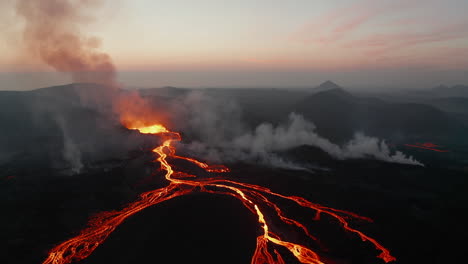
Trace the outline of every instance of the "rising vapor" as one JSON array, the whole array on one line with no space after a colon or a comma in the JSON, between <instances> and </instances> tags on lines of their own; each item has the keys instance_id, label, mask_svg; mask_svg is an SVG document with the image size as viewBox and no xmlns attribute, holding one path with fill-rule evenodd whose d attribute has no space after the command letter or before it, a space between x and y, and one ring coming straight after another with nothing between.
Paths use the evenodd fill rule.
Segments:
<instances>
[{"instance_id":1,"label":"rising vapor","mask_svg":"<svg viewBox=\"0 0 468 264\"><path fill-rule=\"evenodd\" d=\"M404 164L421 165L421 163L399 151L393 153L385 142L377 138L367 136L357 132L352 140L342 146L337 145L317 134L315 125L296 113L290 113L287 122L275 126L270 123L262 123L252 130L247 129L241 120L240 108L231 102L218 98L214 99L200 92L194 92L179 101L176 109L185 109L178 118L180 123L184 124L180 129L196 134L193 141L185 145L186 150L215 162L236 161L250 161L261 162L267 165L272 165L290 168L295 168L299 166L278 157L275 153L304 145L314 146L321 149L337 159L362 158L373 158L384 161Z\"/></svg>"},{"instance_id":2,"label":"rising vapor","mask_svg":"<svg viewBox=\"0 0 468 264\"><path fill-rule=\"evenodd\" d=\"M23 35L23 40L29 54L39 58L45 63L59 72L69 73L75 83L97 83L93 90L81 88L76 90L85 102L91 102L97 105L112 100L113 110L125 120L136 116L145 117L151 116L154 120L155 113L151 111L151 106L136 93L128 92L124 94L119 93L119 87L116 81L116 69L110 56L99 49L101 40L93 36L88 36L80 31L80 26L90 22L92 18L88 13L104 2L100 0L44 0L38 1L16 0L16 14L25 20Z\"/></svg>"},{"instance_id":3,"label":"rising vapor","mask_svg":"<svg viewBox=\"0 0 468 264\"><path fill-rule=\"evenodd\" d=\"M79 174L84 167L82 160L81 150L74 141L70 134L69 129L63 117L59 115L56 120L62 132L64 145L62 150L63 156L68 163L71 167L71 174Z\"/></svg>"},{"instance_id":4,"label":"rising vapor","mask_svg":"<svg viewBox=\"0 0 468 264\"><path fill-rule=\"evenodd\" d=\"M104 1L98 0L16 0L16 12L18 16L24 19L23 41L28 54L39 59L59 72L69 74L73 82L78 83L73 85L74 91L79 97L81 106L93 109L107 116L118 124L128 124L129 120L141 120L143 126L154 122L161 121L161 114L156 112L148 101L140 97L136 91L122 91L116 81L116 69L110 55L100 50L100 38L89 36L81 32L80 28L92 20L90 13ZM71 166L80 172L82 166L76 146L77 144L71 142L63 128L64 134L64 159L69 161Z\"/></svg>"},{"instance_id":5,"label":"rising vapor","mask_svg":"<svg viewBox=\"0 0 468 264\"><path fill-rule=\"evenodd\" d=\"M24 18L25 24L23 35L25 45L30 54L39 58L48 65L60 72L65 72L70 74L74 82L83 82L104 84L108 87L115 87L115 67L110 56L106 53L99 50L100 42L98 38L84 35L80 31L80 26L90 20L89 16L85 15L84 11L93 8L101 2L100 0L43 0L39 1L23 0L17 0L16 5L16 11L19 16Z\"/></svg>"}]
</instances>

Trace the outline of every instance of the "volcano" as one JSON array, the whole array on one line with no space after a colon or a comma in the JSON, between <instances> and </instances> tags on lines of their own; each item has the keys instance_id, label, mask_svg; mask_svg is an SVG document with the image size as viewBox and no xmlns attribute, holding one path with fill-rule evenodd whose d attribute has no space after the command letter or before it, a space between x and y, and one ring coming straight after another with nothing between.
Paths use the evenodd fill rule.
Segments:
<instances>
[{"instance_id":1,"label":"volcano","mask_svg":"<svg viewBox=\"0 0 468 264\"><path fill-rule=\"evenodd\" d=\"M391 163L368 158L338 160L321 149L313 146L299 146L277 154L305 166L303 170L273 167L253 162L227 162L226 166L215 165L198 158L196 154L180 147L183 138L161 123L145 126L128 124L124 127L108 119L103 127L94 125L107 118L97 111L75 104L62 104L60 100L54 99L54 91L47 94L49 105L57 104L75 110L62 112L66 121L81 121L66 123L79 135L102 146L110 145L99 152L114 154L97 160L91 157L85 159L85 168L80 174L64 177L61 170L43 163L49 150L42 146L55 147L55 153L61 149L60 131L56 131L58 137L48 137L46 142L35 139L44 138L36 126L45 124L29 122L27 109L13 103L41 98L35 92L11 93L0 97L4 103L1 117L8 123L8 110L18 118L12 125L8 139L29 140L28 148L1 163L0 184L6 217L2 221L7 263L40 263L53 256L76 263L129 263L154 259L172 263L184 263L192 261L207 263L248 263L252 261L260 244L267 261L290 263L302 263L288 248L270 241L273 235L265 236L264 225L255 209L234 190L216 185L237 188L251 201L257 205L268 227L268 232L278 235L281 241L301 246L317 254L318 260L324 263L384 263L383 259L377 257L381 252L369 241L361 243L359 235L345 230L338 219L322 212L317 220L317 210L302 206L295 201L317 201L313 205L328 208L346 209L372 218L374 222L370 224L366 218L340 213L353 229L378 240L400 263L432 262L433 258L456 260L461 258L460 238L454 230L463 230L462 217L449 209L461 200L466 186L465 176L451 163L443 163L445 159L459 154L454 147L436 141L432 144L445 146L450 152L437 152L403 147L416 155L430 155L425 167ZM167 189L166 201L151 205L140 211L127 217L97 247L94 243L74 244L60 252L61 241L67 242L118 216L133 204L148 201L141 197ZM279 207L286 217L302 225L315 239L309 237L302 227L282 221L276 211L262 197ZM158 159L162 154L152 151L161 147L166 161L172 169L171 180L166 180L167 170ZM260 100L276 101L278 97L287 95L287 90L272 94L263 92ZM352 102L360 101L359 97L349 94L330 94L330 98L340 96ZM14 134L16 123L31 127L24 135ZM152 102L163 102L168 98L150 94ZM36 160L27 153L33 148L42 159ZM436 245L440 252L433 257L429 253L432 245ZM126 147L116 152L123 144L131 146L132 151L125 157ZM22 146L10 140L11 149L21 150ZM268 241L266 247L258 241L259 237ZM173 179L180 188L171 189ZM57 130L56 124L43 132ZM299 103L308 98L297 95ZM30 248L30 254L23 254L24 248ZM247 97L248 93L242 90L238 94ZM159 104L161 111L169 104ZM427 140L406 141L413 144ZM77 255L71 258L74 246ZM82 141L71 134L77 143ZM64 101L73 102L66 95ZM443 245L433 241L446 241ZM225 91L231 95L237 91ZM169 146L163 146L169 140Z\"/></svg>"},{"instance_id":2,"label":"volcano","mask_svg":"<svg viewBox=\"0 0 468 264\"><path fill-rule=\"evenodd\" d=\"M342 87L341 87L335 83L329 80L327 81L326 81L315 88L312 90L315 92L321 92L326 91L339 89L342 90Z\"/></svg>"},{"instance_id":3,"label":"volcano","mask_svg":"<svg viewBox=\"0 0 468 264\"><path fill-rule=\"evenodd\" d=\"M452 42L465 32L463 24L436 25L413 33L395 23L396 42L387 46L386 35L374 27L356 34L352 32L388 11L395 12L408 6L365 7L362 11L359 5L342 6L321 18L341 18L331 23L316 23L308 18L277 11L277 4L269 14L279 13L274 31L264 26L250 27L254 12L242 12L252 7L238 1L231 5L211 3L157 4L159 10L127 0L129 6L117 15L106 13L120 9L101 0L11 0L5 5L7 25L16 25L4 35L15 46L8 50L2 68L12 91L0 91L0 192L2 211L0 222L2 262L18 264L41 263L46 264L147 263L300 264L462 263L467 257L465 252L468 173L468 123L467 86L441 87L430 90L396 90L395 84L428 84L430 79L447 82L461 74L454 63L444 63L444 55L455 58L463 49L433 54L427 49L408 59L404 50L437 41ZM320 71L330 77L365 84L374 90L343 88L329 80L311 89ZM38 82L53 85L47 76L75 83L28 91L18 91ZM111 38L111 50L123 52L115 65L111 54L102 49L102 41ZM142 33L147 35L137 51L130 52L127 46ZM296 10L299 4L282 1L281 11ZM286 36L281 20L308 23L288 23L287 28L299 26ZM184 14L184 20L194 22L188 33L177 14ZM156 33L149 25L154 24L157 11L162 11ZM193 88L166 87L145 89L140 88L175 84ZM349 53L349 45L370 48ZM258 47L277 39L263 53ZM107 25L91 25L108 15L112 19L102 19ZM304 39L311 29L318 36ZM365 54L377 54L376 60L369 60ZM303 43L283 45L287 39ZM319 57L311 58L310 45ZM48 70L55 70L61 76L49 75ZM204 88L199 85L214 85L219 88ZM369 68L370 62L380 64Z\"/></svg>"}]
</instances>

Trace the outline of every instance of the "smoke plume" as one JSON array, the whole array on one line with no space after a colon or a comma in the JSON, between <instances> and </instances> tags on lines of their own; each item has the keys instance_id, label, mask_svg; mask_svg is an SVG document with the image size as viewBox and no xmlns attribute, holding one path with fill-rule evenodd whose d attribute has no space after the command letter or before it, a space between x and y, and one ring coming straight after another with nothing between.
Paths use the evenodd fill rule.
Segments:
<instances>
[{"instance_id":1,"label":"smoke plume","mask_svg":"<svg viewBox=\"0 0 468 264\"><path fill-rule=\"evenodd\" d=\"M101 42L99 38L82 33L83 26L93 20L91 14L104 1L98 0L16 0L16 14L24 20L23 40L27 53L33 57L39 59L57 71L69 74L74 84L71 94L77 94L79 101L73 102L86 108L90 108L106 116L111 120L130 126L129 123L136 121L142 123L137 125L149 125L162 120L161 115L154 110L150 102L141 98L137 92L122 91L116 81L116 69L110 56L99 49ZM85 140L72 140L63 121L58 120L59 127L63 133L64 146L63 157L78 173L83 166L81 159L80 149L90 144ZM98 141L90 145L100 145ZM66 91L68 97L70 91Z\"/></svg>"},{"instance_id":2,"label":"smoke plume","mask_svg":"<svg viewBox=\"0 0 468 264\"><path fill-rule=\"evenodd\" d=\"M69 134L68 128L65 121L62 116L58 116L56 119L57 122L62 131L63 139L63 150L62 150L64 158L69 164L71 168L71 173L76 174L80 173L84 166L82 161L81 152L79 148Z\"/></svg>"},{"instance_id":3,"label":"smoke plume","mask_svg":"<svg viewBox=\"0 0 468 264\"><path fill-rule=\"evenodd\" d=\"M16 13L25 20L23 39L29 54L37 57L58 71L70 74L74 82L99 84L90 89L81 87L77 91L83 102L99 105L109 101L112 112L117 115L121 123L128 127L133 127L158 123L167 123L161 113L155 110L152 102L143 98L136 92L121 92L115 80L116 74L115 67L109 55L99 50L100 39L83 34L80 29L83 24L88 23L91 19L87 13L100 4L101 0L16 0ZM170 113L179 116L183 116L185 121L175 123L173 128L178 131L186 131L191 142L186 148L203 156L209 160L254 160L266 163L287 166L293 166L272 153L304 145L316 146L338 159L367 157L367 156L386 161L420 165L421 164L399 152L392 154L384 141L358 134L349 142L341 147L318 135L315 131L315 126L299 115L292 113L286 123L275 126L267 123L261 124L251 131L242 122L240 108L230 100L208 98L201 93L191 93L172 105ZM64 157L78 170L82 168L79 152L67 135L66 128L60 123L63 131L64 141Z\"/></svg>"},{"instance_id":4,"label":"smoke plume","mask_svg":"<svg viewBox=\"0 0 468 264\"><path fill-rule=\"evenodd\" d=\"M27 50L33 55L38 57L48 65L60 72L70 73L74 82L83 82L104 84L108 87L115 87L115 68L109 55L99 50L100 42L99 38L86 36L80 32L80 25L91 19L83 13L87 10L94 7L101 2L98 0L43 0L39 1L23 0L17 0L16 5L16 11L19 16L24 18L25 24L23 35Z\"/></svg>"},{"instance_id":5,"label":"smoke plume","mask_svg":"<svg viewBox=\"0 0 468 264\"><path fill-rule=\"evenodd\" d=\"M316 146L337 159L360 158L373 158L389 162L418 165L422 164L398 151L392 153L385 141L366 136L361 133L356 133L353 139L341 146L335 144L317 134L315 125L305 119L300 115L293 113L289 115L287 122L275 126L269 123L263 123L250 130L242 123L240 108L231 101L221 98L212 98L199 92L188 94L184 99L178 100L177 109L184 109L178 116L186 116L181 118L182 127L178 128L182 131L188 131L197 135L191 135L192 141L184 146L187 151L216 162L235 161L260 162L265 164L290 168L301 167L283 159L275 153L303 145Z\"/></svg>"},{"instance_id":6,"label":"smoke plume","mask_svg":"<svg viewBox=\"0 0 468 264\"><path fill-rule=\"evenodd\" d=\"M422 166L423 164L419 162L412 157L411 156L407 157L403 152L397 151L393 154L388 146L384 140L380 140L377 138L367 136L361 133L356 133L353 139L347 143L344 147L342 151L345 158L360 158L368 156L374 157L380 160L404 164L418 165Z\"/></svg>"}]
</instances>

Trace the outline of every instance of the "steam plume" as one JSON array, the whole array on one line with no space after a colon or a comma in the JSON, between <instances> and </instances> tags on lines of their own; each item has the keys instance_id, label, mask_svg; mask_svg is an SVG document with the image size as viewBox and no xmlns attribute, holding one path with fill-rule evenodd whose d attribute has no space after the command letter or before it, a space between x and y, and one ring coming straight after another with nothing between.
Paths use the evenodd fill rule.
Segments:
<instances>
[{"instance_id":1,"label":"steam plume","mask_svg":"<svg viewBox=\"0 0 468 264\"><path fill-rule=\"evenodd\" d=\"M218 162L239 160L261 162L265 164L291 168L298 166L286 161L273 153L304 145L316 146L338 159L357 158L365 158L369 157L385 161L406 164L418 165L422 164L398 151L392 153L385 141L366 136L361 133L356 133L353 139L343 146L337 145L322 137L315 132L316 128L314 124L306 120L299 114L291 113L287 122L276 126L269 123L262 123L253 130L247 130L241 122L240 108L219 98L214 99L201 93L189 94L177 107L185 110L186 117L182 118L182 122L187 127L180 127L184 131L191 131L196 134L193 141L185 146L187 150L207 159Z\"/></svg>"},{"instance_id":2,"label":"steam plume","mask_svg":"<svg viewBox=\"0 0 468 264\"><path fill-rule=\"evenodd\" d=\"M98 50L101 41L97 38L85 36L80 31L80 25L88 21L90 18L84 15L83 11L96 5L99 4L100 0L43 0L39 1L23 0L17 0L16 5L16 11L18 15L24 18L25 22L24 34L23 36L27 49L32 55L37 56L47 64L60 72L70 73L74 82L88 82L104 84L109 87L115 87L115 68L109 55Z\"/></svg>"},{"instance_id":3,"label":"steam plume","mask_svg":"<svg viewBox=\"0 0 468 264\"><path fill-rule=\"evenodd\" d=\"M70 136L68 130L68 128L62 116L56 118L59 127L61 128L64 140L63 153L65 159L71 167L71 173L76 174L80 173L84 166L82 162L81 153L80 149L78 147Z\"/></svg>"},{"instance_id":4,"label":"steam plume","mask_svg":"<svg viewBox=\"0 0 468 264\"><path fill-rule=\"evenodd\" d=\"M103 1L99 0L16 0L16 14L24 20L23 40L28 53L39 59L59 72L69 74L73 82L82 84L73 86L74 91L79 95L80 105L97 110L101 113L107 114L113 120L117 119L126 126L132 126L128 123L137 120L149 126L151 122L161 121L160 116L152 107L150 103L139 96L137 92L125 92L121 90L116 81L116 70L111 58L108 54L100 50L100 39L81 33L81 27L92 20L90 13ZM82 169L81 154L77 142L71 141L62 120L59 124L63 131L64 159L78 172Z\"/></svg>"}]
</instances>

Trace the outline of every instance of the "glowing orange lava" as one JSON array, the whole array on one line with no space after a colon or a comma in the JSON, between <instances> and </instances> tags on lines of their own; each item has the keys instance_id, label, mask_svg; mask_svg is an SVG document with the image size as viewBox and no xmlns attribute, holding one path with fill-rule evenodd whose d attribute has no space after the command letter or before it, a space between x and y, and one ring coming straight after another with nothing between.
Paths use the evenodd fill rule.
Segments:
<instances>
[{"instance_id":1,"label":"glowing orange lava","mask_svg":"<svg viewBox=\"0 0 468 264\"><path fill-rule=\"evenodd\" d=\"M251 184L237 182L217 177L209 178L198 178L197 176L174 170L167 158L186 160L211 173L221 173L229 171L227 167L220 165L209 165L192 158L177 156L175 148L172 143L182 140L179 133L169 131L163 125L151 125L153 126L129 127L131 129L136 129L145 134L157 134L164 139L163 143L152 151L158 155L156 160L161 164L161 168L166 171L165 177L169 182L169 186L140 194L140 199L128 205L120 211L104 212L90 220L88 227L77 236L58 245L51 250L44 264L64 264L81 260L87 257L128 217L148 207L192 192L199 191L216 194L233 196L238 199L254 214L258 217L258 222L263 233L257 237L257 245L250 264L285 264L280 252L268 246L275 245L286 248L300 263L319 264L324 263L316 252L305 246L284 240L281 236L271 230L264 210L269 207L277 214L273 217L278 217L283 223L294 226L303 231L311 240L317 240L304 225L294 219L288 218L284 212L276 203L272 202L270 196L291 201L301 206L316 211L316 217L312 220L318 220L321 214L325 214L337 220L345 230L354 233L364 241L370 241L380 253L378 257L387 263L396 260L389 251L374 239L351 227L347 219L352 218L367 221L373 221L368 218L360 216L354 213L327 207L313 203L301 197L287 196L276 193L267 188Z\"/></svg>"},{"instance_id":2,"label":"glowing orange lava","mask_svg":"<svg viewBox=\"0 0 468 264\"><path fill-rule=\"evenodd\" d=\"M143 134L157 134L162 133L169 132L164 126L157 124L155 125L143 127L128 127L129 129L136 130Z\"/></svg>"}]
</instances>

